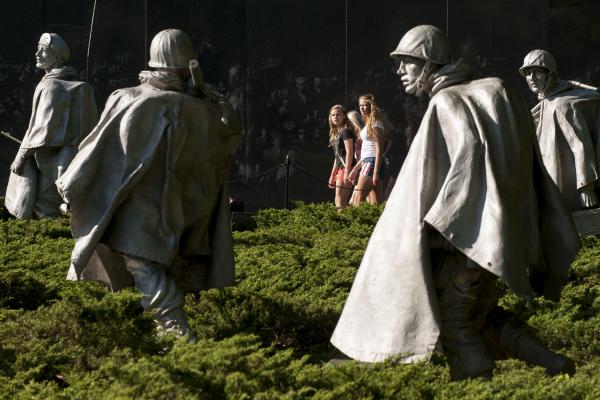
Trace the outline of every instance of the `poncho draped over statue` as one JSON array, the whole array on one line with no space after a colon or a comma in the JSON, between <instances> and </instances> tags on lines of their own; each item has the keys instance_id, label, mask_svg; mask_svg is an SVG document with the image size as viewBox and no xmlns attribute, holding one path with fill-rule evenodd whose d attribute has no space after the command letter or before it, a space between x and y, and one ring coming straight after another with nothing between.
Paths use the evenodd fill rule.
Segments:
<instances>
[{"instance_id":1,"label":"poncho draped over statue","mask_svg":"<svg viewBox=\"0 0 600 400\"><path fill-rule=\"evenodd\" d=\"M563 195L567 207L571 212L581 209L578 190L587 185L597 183L599 175L598 156L600 136L600 92L579 86L575 83L564 81L559 81L556 87L531 110L537 125L537 135L543 160L549 174Z\"/></svg>"},{"instance_id":2,"label":"poncho draped over statue","mask_svg":"<svg viewBox=\"0 0 600 400\"><path fill-rule=\"evenodd\" d=\"M118 90L110 96L98 125L82 143L71 165L57 183L59 190L72 207L72 231L76 242L72 253L70 279L93 279L103 281L116 291L128 284L123 268L115 267L109 249L154 261L169 267L186 258L204 255L211 255L208 271L203 272L202 288L227 286L234 282L234 269L227 182L229 158L239 139L239 128L223 124L220 102L190 96L177 91L160 89L148 83L135 87ZM159 86L161 79L145 79ZM145 72L148 76L158 73Z\"/></svg>"},{"instance_id":3,"label":"poncho draped over statue","mask_svg":"<svg viewBox=\"0 0 600 400\"><path fill-rule=\"evenodd\" d=\"M535 131L530 113L523 101L497 78L470 80L470 71L461 62L443 67L433 77L432 98L383 212L373 232L343 311L331 339L332 344L354 359L366 362L376 362L391 358L406 362L426 359L438 344L440 325L430 257L430 234L434 229L471 260L502 279L519 295L529 297L540 291L554 299L558 298L569 266L579 247L578 236L557 190L541 166L535 143ZM533 289L528 269L536 276Z\"/></svg>"},{"instance_id":4,"label":"poncho draped over statue","mask_svg":"<svg viewBox=\"0 0 600 400\"><path fill-rule=\"evenodd\" d=\"M32 215L37 192L38 174L44 174L53 182L62 174L73 158L82 139L91 131L98 120L97 109L92 86L84 82L71 80L78 75L72 67L65 66L51 70L44 76L35 89L31 115L29 124L20 146L20 150L37 149L36 154L27 160L22 172L18 174L11 172L6 192L5 204L9 212L19 218L28 218Z\"/></svg>"}]
</instances>

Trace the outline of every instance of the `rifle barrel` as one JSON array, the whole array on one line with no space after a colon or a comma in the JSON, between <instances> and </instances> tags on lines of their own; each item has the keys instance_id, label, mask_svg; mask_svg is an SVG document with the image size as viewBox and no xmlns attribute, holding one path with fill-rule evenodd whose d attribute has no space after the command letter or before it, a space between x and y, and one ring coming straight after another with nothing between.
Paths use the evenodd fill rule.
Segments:
<instances>
[{"instance_id":1,"label":"rifle barrel","mask_svg":"<svg viewBox=\"0 0 600 400\"><path fill-rule=\"evenodd\" d=\"M22 141L14 137L8 133L3 131L0 131L0 135L4 136L17 143L20 144L22 143Z\"/></svg>"}]
</instances>

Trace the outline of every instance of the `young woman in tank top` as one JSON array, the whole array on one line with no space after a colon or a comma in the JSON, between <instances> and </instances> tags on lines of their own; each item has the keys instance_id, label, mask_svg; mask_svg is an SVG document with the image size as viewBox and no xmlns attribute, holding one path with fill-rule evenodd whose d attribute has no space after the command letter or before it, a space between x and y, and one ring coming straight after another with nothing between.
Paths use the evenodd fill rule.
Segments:
<instances>
[{"instance_id":1,"label":"young woman in tank top","mask_svg":"<svg viewBox=\"0 0 600 400\"><path fill-rule=\"evenodd\" d=\"M359 110L362 118L365 124L360 133L361 147L360 172L353 197L354 205L358 205L368 197L371 190L375 190L375 195L371 202L378 204L383 200L380 189L381 173L383 165L383 149L381 145L381 139L384 133L384 126L381 120L379 109L372 94L366 94L359 97Z\"/></svg>"},{"instance_id":2,"label":"young woman in tank top","mask_svg":"<svg viewBox=\"0 0 600 400\"><path fill-rule=\"evenodd\" d=\"M329 180L329 188L335 188L335 204L338 209L345 208L348 204L348 199L351 192L352 184L349 180L349 174L352 168L354 157L354 134L347 117L346 112L342 106L338 104L333 106L329 112L329 125L330 129L329 138L329 145L332 147L334 155L333 165Z\"/></svg>"}]
</instances>

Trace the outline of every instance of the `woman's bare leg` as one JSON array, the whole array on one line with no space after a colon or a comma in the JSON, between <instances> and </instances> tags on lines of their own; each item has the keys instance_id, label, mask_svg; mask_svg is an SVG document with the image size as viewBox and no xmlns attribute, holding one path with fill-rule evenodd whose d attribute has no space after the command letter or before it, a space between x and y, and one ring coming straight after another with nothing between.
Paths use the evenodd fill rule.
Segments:
<instances>
[{"instance_id":1,"label":"woman's bare leg","mask_svg":"<svg viewBox=\"0 0 600 400\"><path fill-rule=\"evenodd\" d=\"M382 203L383 199L383 182L380 181L376 187L372 188L371 192L370 190L368 201L372 204L378 204Z\"/></svg>"},{"instance_id":2,"label":"woman's bare leg","mask_svg":"<svg viewBox=\"0 0 600 400\"><path fill-rule=\"evenodd\" d=\"M335 198L335 202L336 208L340 209L344 208L348 206L348 201L351 191L351 189L344 184L343 180L340 179L336 180Z\"/></svg>"},{"instance_id":3,"label":"woman's bare leg","mask_svg":"<svg viewBox=\"0 0 600 400\"><path fill-rule=\"evenodd\" d=\"M353 205L357 206L367 198L372 188L372 178L364 175L360 175L357 184L355 188L354 203Z\"/></svg>"}]
</instances>

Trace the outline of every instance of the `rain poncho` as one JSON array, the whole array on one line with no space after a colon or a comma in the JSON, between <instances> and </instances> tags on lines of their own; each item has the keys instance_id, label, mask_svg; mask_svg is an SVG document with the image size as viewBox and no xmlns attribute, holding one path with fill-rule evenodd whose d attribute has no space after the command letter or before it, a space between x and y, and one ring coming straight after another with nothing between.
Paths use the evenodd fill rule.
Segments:
<instances>
[{"instance_id":1,"label":"rain poncho","mask_svg":"<svg viewBox=\"0 0 600 400\"><path fill-rule=\"evenodd\" d=\"M169 267L186 258L211 255L211 262L202 283L202 287L222 287L233 283L234 271L230 217L226 182L230 155L239 140L239 131L223 124L220 103L210 98L201 99L176 91L182 87L175 78L172 83L164 73L146 71L141 74L142 85L115 91L109 98L98 125L81 144L78 154L57 184L62 195L72 206L71 226L76 243L72 253L70 279L90 278L104 281L115 290L127 285L124 269L112 262L108 249L156 262Z\"/></svg>"},{"instance_id":2,"label":"rain poncho","mask_svg":"<svg viewBox=\"0 0 600 400\"><path fill-rule=\"evenodd\" d=\"M598 167L597 154L600 136L600 92L580 87L575 83L564 81L559 81L556 87L551 91L536 105L532 111L537 127L537 135L543 160L549 174L558 187L563 196L567 208L571 211L578 211L581 207L578 190L589 184L595 185L598 179Z\"/></svg>"},{"instance_id":3,"label":"rain poncho","mask_svg":"<svg viewBox=\"0 0 600 400\"><path fill-rule=\"evenodd\" d=\"M471 80L471 71L459 62L442 67L432 78L431 100L388 201L371 237L345 306L331 340L336 347L352 358L367 362L375 362L393 358L406 362L427 358L438 344L440 327L436 293L433 285L429 243L432 231L437 231L469 259L502 279L519 295L530 297L539 291L556 300L559 295L569 266L579 247L578 236L558 192L541 165L535 142L533 122L524 102L498 78ZM535 275L535 281L530 283L530 274Z\"/></svg>"},{"instance_id":4,"label":"rain poncho","mask_svg":"<svg viewBox=\"0 0 600 400\"><path fill-rule=\"evenodd\" d=\"M39 174L45 175L47 182L54 182L68 166L74 156L81 141L92 129L97 121L97 110L92 87L88 83L71 80L76 77L76 70L67 66L50 70L42 79L35 89L31 116L28 128L23 138L20 150L35 149L35 155L28 158L22 172L18 174L11 172L6 192L5 204L9 212L19 218L29 218L33 213L38 194Z\"/></svg>"}]
</instances>

